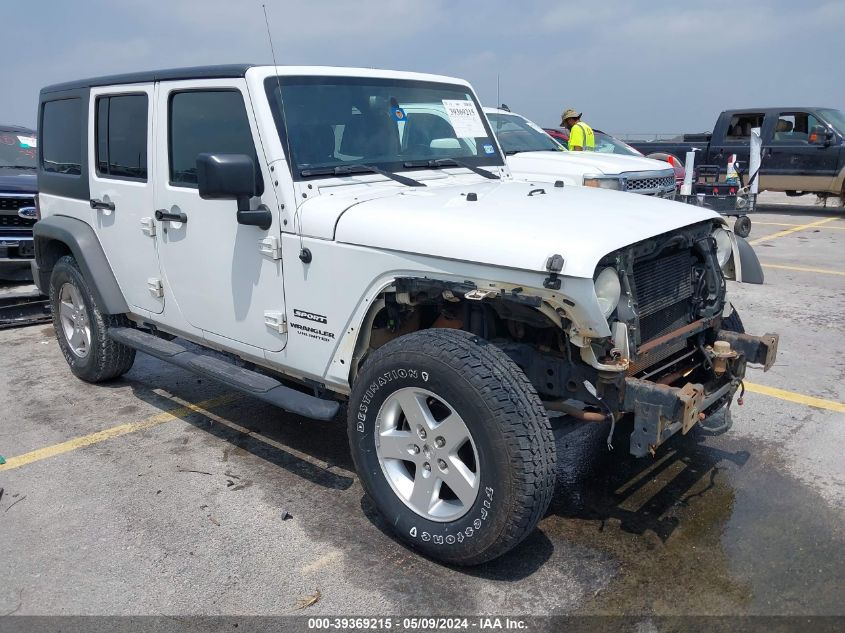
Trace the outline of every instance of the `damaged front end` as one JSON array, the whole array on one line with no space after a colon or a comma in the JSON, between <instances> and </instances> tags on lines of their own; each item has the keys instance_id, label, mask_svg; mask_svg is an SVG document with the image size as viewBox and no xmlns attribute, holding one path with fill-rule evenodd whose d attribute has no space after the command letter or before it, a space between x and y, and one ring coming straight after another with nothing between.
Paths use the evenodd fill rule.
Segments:
<instances>
[{"instance_id":1,"label":"damaged front end","mask_svg":"<svg viewBox=\"0 0 845 633\"><path fill-rule=\"evenodd\" d=\"M728 330L723 316L728 314L726 275L737 266L730 256L731 242L712 221L707 221L653 237L609 254L597 263L594 279L559 276L563 262L550 257L547 264L548 277L539 285L523 286L479 279L462 281L412 277L399 278L373 303L349 363L355 372L370 351L403 334L425 328L454 328L466 330L496 345L522 369L549 410L562 412L587 422L617 421L631 413L635 422L629 449L634 456L647 456L677 431L686 433L699 421L731 403L742 383L748 362L770 368L777 354L778 335L755 336Z\"/></svg>"},{"instance_id":2,"label":"damaged front end","mask_svg":"<svg viewBox=\"0 0 845 633\"><path fill-rule=\"evenodd\" d=\"M657 447L678 431L685 433L707 416L730 404L745 375L746 363L759 364L767 371L775 361L778 342L777 334L754 336L722 328L727 299L723 266L711 224L703 223L647 240L604 258L598 268L613 267L620 276L622 291L617 308L609 320L614 337L606 341L592 341L592 352L602 362L627 362L624 372L597 371L595 389L597 398L617 417L633 413L634 427L630 442L630 452L636 456L652 455Z\"/></svg>"}]
</instances>

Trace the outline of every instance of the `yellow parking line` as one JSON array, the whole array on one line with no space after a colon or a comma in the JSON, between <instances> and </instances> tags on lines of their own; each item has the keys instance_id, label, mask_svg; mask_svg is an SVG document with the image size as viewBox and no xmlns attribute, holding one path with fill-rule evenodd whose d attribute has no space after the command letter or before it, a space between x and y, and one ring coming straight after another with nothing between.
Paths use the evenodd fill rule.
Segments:
<instances>
[{"instance_id":1,"label":"yellow parking line","mask_svg":"<svg viewBox=\"0 0 845 633\"><path fill-rule=\"evenodd\" d=\"M751 241L750 244L754 245L794 233L800 231L819 226L832 222L839 219L838 217L830 217L806 224L796 225L773 234L761 237Z\"/></svg>"},{"instance_id":2,"label":"yellow parking line","mask_svg":"<svg viewBox=\"0 0 845 633\"><path fill-rule=\"evenodd\" d=\"M817 408L830 410L842 413L845 413L845 404L830 400L809 396L772 387L753 383L745 382L744 384L747 391L776 398L787 401Z\"/></svg>"},{"instance_id":3,"label":"yellow parking line","mask_svg":"<svg viewBox=\"0 0 845 633\"><path fill-rule=\"evenodd\" d=\"M193 413L208 414L206 408L218 406L232 402L240 398L240 394L231 393L194 404L188 402L182 406L157 414L140 421L122 424L93 433L39 449L14 457L8 458L5 464L0 465L0 472L13 469L120 436L140 431L171 421L184 418Z\"/></svg>"},{"instance_id":4,"label":"yellow parking line","mask_svg":"<svg viewBox=\"0 0 845 633\"><path fill-rule=\"evenodd\" d=\"M753 220L753 225L768 226L772 226L793 227L802 226L801 224L793 223L771 222L766 222L755 220ZM828 229L845 230L845 226L831 226L827 225L820 228Z\"/></svg>"},{"instance_id":5,"label":"yellow parking line","mask_svg":"<svg viewBox=\"0 0 845 633\"><path fill-rule=\"evenodd\" d=\"M781 265L764 263L760 264L765 268L770 268L814 273L836 275L845 276L845 272L826 269Z\"/></svg>"}]
</instances>

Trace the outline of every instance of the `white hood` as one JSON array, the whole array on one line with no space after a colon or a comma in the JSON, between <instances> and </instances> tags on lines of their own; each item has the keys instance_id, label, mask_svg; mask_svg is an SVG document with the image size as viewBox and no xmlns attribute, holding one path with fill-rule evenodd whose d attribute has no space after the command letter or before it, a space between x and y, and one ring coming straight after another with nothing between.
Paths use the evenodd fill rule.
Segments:
<instances>
[{"instance_id":1,"label":"white hood","mask_svg":"<svg viewBox=\"0 0 845 633\"><path fill-rule=\"evenodd\" d=\"M518 153L507 157L507 164L516 178L538 179L545 178L553 181L562 178L570 184L581 185L583 176L587 174L614 175L628 172L659 171L672 170L671 166L665 162L643 157L594 152L542 151Z\"/></svg>"},{"instance_id":2,"label":"white hood","mask_svg":"<svg viewBox=\"0 0 845 633\"><path fill-rule=\"evenodd\" d=\"M565 261L562 275L591 278L599 260L610 252L656 235L706 220L721 220L718 214L697 207L650 197L596 189L566 186L562 188L505 180L497 182L476 182L471 184L422 188L382 189L382 195L363 200L360 196L323 196L300 206L304 233L349 244L532 271L544 271L547 258L560 253ZM468 202L466 194L475 192L477 200Z\"/></svg>"}]
</instances>

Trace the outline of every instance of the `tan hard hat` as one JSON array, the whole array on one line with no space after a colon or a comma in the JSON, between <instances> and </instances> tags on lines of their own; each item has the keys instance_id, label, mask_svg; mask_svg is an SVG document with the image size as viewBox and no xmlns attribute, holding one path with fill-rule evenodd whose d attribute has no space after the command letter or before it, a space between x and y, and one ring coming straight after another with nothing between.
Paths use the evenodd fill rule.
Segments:
<instances>
[{"instance_id":1,"label":"tan hard hat","mask_svg":"<svg viewBox=\"0 0 845 633\"><path fill-rule=\"evenodd\" d=\"M563 113L561 117L562 126L566 119L573 118L580 119L582 113L577 112L574 108L567 108Z\"/></svg>"}]
</instances>

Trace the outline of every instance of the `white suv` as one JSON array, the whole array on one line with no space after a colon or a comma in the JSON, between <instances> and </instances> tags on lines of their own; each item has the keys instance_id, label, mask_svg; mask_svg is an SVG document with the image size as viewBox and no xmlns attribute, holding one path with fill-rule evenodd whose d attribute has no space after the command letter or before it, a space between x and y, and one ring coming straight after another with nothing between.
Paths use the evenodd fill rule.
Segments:
<instances>
[{"instance_id":1,"label":"white suv","mask_svg":"<svg viewBox=\"0 0 845 633\"><path fill-rule=\"evenodd\" d=\"M485 107L484 110L507 158L507 163L515 177L528 180L561 180L565 185L584 186L673 198L676 186L674 170L664 162L642 157L590 151L580 152L570 152L551 137L539 126L522 116L507 110Z\"/></svg>"},{"instance_id":2,"label":"white suv","mask_svg":"<svg viewBox=\"0 0 845 633\"><path fill-rule=\"evenodd\" d=\"M543 516L555 486L556 451L548 410L565 411L583 420L606 420L608 429L627 413L637 422L629 440L632 453L646 456L674 433L729 405L749 362L772 365L778 336L754 337L725 328L726 277L762 279L753 252L726 232L720 216L688 205L666 213L667 202L644 196L514 181L471 86L456 78L376 70L309 67L224 66L160 71L76 81L44 88L40 94L38 164L41 220L35 225L36 279L50 297L57 340L73 374L91 383L113 379L130 370L137 349L299 414L329 420L345 407L350 447L362 485L391 526L406 542L441 560L470 565L492 559L518 544ZM418 116L420 104L442 103L448 125ZM228 353L232 363L185 345L182 340Z\"/></svg>"}]
</instances>

